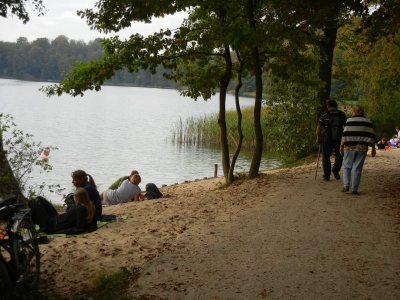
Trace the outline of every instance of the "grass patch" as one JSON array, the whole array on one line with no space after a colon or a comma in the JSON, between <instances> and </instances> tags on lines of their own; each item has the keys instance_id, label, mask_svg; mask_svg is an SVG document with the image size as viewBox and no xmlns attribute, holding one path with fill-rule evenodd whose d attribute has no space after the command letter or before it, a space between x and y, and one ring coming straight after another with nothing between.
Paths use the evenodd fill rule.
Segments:
<instances>
[{"instance_id":1,"label":"grass patch","mask_svg":"<svg viewBox=\"0 0 400 300\"><path fill-rule=\"evenodd\" d=\"M170 138L173 143L190 144L198 145L215 146L219 147L221 145L220 132L220 128L218 124L218 113L214 113L196 117L191 117L185 120L179 119L171 129L171 134ZM242 149L254 149L256 142L254 128L253 107L242 108L242 129L244 137ZM226 110L226 120L228 143L229 147L236 147L239 139L237 128L237 114L236 110ZM261 112L262 118L261 123L265 124L269 108L263 106ZM265 139L263 147L266 149L270 148L274 145L267 145L268 139ZM264 138L266 135L266 126L262 126L263 134Z\"/></svg>"},{"instance_id":2,"label":"grass patch","mask_svg":"<svg viewBox=\"0 0 400 300\"><path fill-rule=\"evenodd\" d=\"M135 299L129 294L128 289L138 277L140 274L139 268L133 268L132 270L128 270L128 269L124 267L112 273L101 274L93 280L93 283L91 284L84 290L83 295L84 299L89 299L106 300L110 299L117 300L130 300Z\"/></svg>"}]
</instances>

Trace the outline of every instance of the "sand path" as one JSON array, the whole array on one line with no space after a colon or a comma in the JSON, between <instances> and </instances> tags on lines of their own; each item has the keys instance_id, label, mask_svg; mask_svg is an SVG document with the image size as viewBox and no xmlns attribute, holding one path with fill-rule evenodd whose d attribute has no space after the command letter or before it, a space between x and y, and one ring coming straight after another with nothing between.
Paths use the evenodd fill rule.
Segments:
<instances>
[{"instance_id":1,"label":"sand path","mask_svg":"<svg viewBox=\"0 0 400 300\"><path fill-rule=\"evenodd\" d=\"M166 198L105 208L105 213L129 215L127 221L110 224L94 233L78 238L57 238L48 245L41 245L43 268L43 289L49 291L49 286L68 299L71 292L83 287L101 270L107 271L136 266L141 268L141 275L128 291L133 296L151 295L164 299L393 299L400 299L400 226L398 222L400 187L398 180L400 173L400 150L380 151L375 158L368 156L365 164L358 196L340 192L343 183L334 179L329 182L323 182L319 174L315 181L315 164L267 172L252 180L240 180L228 188L216 190L222 179L204 180L162 188Z\"/></svg>"}]
</instances>

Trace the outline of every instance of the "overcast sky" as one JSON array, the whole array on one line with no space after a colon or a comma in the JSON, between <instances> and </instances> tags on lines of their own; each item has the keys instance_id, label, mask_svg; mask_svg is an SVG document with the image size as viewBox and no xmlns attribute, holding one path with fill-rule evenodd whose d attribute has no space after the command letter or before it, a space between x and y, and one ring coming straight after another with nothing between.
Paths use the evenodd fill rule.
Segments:
<instances>
[{"instance_id":1,"label":"overcast sky","mask_svg":"<svg viewBox=\"0 0 400 300\"><path fill-rule=\"evenodd\" d=\"M0 41L14 42L20 37L26 37L30 43L38 38L46 37L52 40L60 35L64 35L70 39L88 41L93 40L98 37L105 37L97 31L92 31L83 19L77 16L77 11L87 8L93 8L97 0L67 0L63 1L57 0L42 0L47 11L45 16L37 17L37 13L32 10L28 3L26 7L30 17L30 21L25 25L16 17L4 18L0 17ZM131 34L138 33L146 36L162 28L168 28L173 29L178 27L183 19L184 13L176 15L154 20L152 24L137 23L133 23L131 27L123 32L117 34L122 38L128 38Z\"/></svg>"}]
</instances>

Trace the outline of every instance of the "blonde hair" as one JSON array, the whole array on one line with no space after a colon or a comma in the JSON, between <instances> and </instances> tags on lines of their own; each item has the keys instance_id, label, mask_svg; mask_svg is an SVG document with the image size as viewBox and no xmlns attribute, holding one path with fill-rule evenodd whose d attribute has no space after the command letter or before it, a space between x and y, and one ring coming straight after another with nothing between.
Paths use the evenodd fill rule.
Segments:
<instances>
[{"instance_id":1,"label":"blonde hair","mask_svg":"<svg viewBox=\"0 0 400 300\"><path fill-rule=\"evenodd\" d=\"M85 207L86 209L86 220L88 223L91 222L94 216L95 208L93 204L90 200L89 196L87 192L84 188L77 188L74 193L74 198L76 205L81 205Z\"/></svg>"},{"instance_id":2,"label":"blonde hair","mask_svg":"<svg viewBox=\"0 0 400 300\"><path fill-rule=\"evenodd\" d=\"M132 181L130 182L136 185L139 185L141 181L141 178L139 174L134 174L136 175L133 175L130 181Z\"/></svg>"},{"instance_id":3,"label":"blonde hair","mask_svg":"<svg viewBox=\"0 0 400 300\"><path fill-rule=\"evenodd\" d=\"M355 115L359 115L363 116L364 114L364 110L362 106L360 105L355 105L352 109L352 110Z\"/></svg>"}]
</instances>

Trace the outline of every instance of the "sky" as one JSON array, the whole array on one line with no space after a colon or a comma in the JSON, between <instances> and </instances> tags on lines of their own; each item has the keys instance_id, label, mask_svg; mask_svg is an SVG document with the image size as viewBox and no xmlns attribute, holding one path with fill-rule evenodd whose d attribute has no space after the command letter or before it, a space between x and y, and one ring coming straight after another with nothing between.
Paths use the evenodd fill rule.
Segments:
<instances>
[{"instance_id":1,"label":"sky","mask_svg":"<svg viewBox=\"0 0 400 300\"><path fill-rule=\"evenodd\" d=\"M68 0L64 1L56 0L43 0L43 3L47 10L44 16L37 17L37 13L30 7L29 2L25 7L30 16L30 20L26 25L14 15L7 18L0 17L0 41L15 42L20 37L26 37L30 43L38 38L48 38L53 41L58 35L65 35L67 38L75 40L84 40L86 43L99 37L105 37L105 35L90 29L85 20L78 17L76 11L88 8L93 8L95 3L99 0ZM184 17L184 13L153 20L152 24L137 23L133 23L131 27L119 33L120 38L128 38L131 34L139 33L146 36L155 32L162 28L168 28L173 29L179 27ZM117 35L112 33L110 36Z\"/></svg>"}]
</instances>

